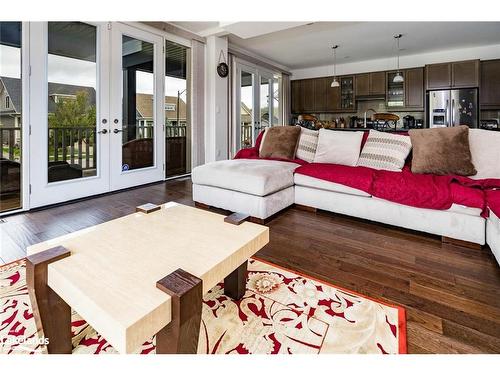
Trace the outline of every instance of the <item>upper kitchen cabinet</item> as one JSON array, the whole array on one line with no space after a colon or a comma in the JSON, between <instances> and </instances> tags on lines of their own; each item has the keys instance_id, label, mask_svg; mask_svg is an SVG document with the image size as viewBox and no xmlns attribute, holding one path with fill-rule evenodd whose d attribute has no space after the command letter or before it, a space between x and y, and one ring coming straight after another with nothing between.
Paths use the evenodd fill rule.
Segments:
<instances>
[{"instance_id":1,"label":"upper kitchen cabinet","mask_svg":"<svg viewBox=\"0 0 500 375\"><path fill-rule=\"evenodd\" d=\"M414 68L405 70L404 74L405 82L404 80L405 92L405 107L410 108L416 110L418 109L423 110L424 106L424 68Z\"/></svg>"},{"instance_id":2,"label":"upper kitchen cabinet","mask_svg":"<svg viewBox=\"0 0 500 375\"><path fill-rule=\"evenodd\" d=\"M302 80L292 80L291 83L291 109L292 113L299 113L303 112L302 97L301 93L302 91Z\"/></svg>"},{"instance_id":3,"label":"upper kitchen cabinet","mask_svg":"<svg viewBox=\"0 0 500 375\"><path fill-rule=\"evenodd\" d=\"M386 107L393 109L404 109L405 103L405 80L402 82L394 82L394 78L398 72L394 71L392 72L387 72L387 80L386 103ZM400 72L404 79L405 74L404 70Z\"/></svg>"},{"instance_id":4,"label":"upper kitchen cabinet","mask_svg":"<svg viewBox=\"0 0 500 375\"><path fill-rule=\"evenodd\" d=\"M355 92L357 97L366 96L385 95L386 85L386 72L374 72L372 73L368 73L360 74L356 75L355 80Z\"/></svg>"},{"instance_id":5,"label":"upper kitchen cabinet","mask_svg":"<svg viewBox=\"0 0 500 375\"><path fill-rule=\"evenodd\" d=\"M345 76L340 78L340 110L348 112L356 110L355 93L355 76Z\"/></svg>"},{"instance_id":6,"label":"upper kitchen cabinet","mask_svg":"<svg viewBox=\"0 0 500 375\"><path fill-rule=\"evenodd\" d=\"M480 104L482 109L492 109L496 110L500 109L500 59L496 60L489 60L481 62L481 75L480 98Z\"/></svg>"},{"instance_id":7,"label":"upper kitchen cabinet","mask_svg":"<svg viewBox=\"0 0 500 375\"><path fill-rule=\"evenodd\" d=\"M467 60L469 61L464 61L426 65L426 88L430 90L439 89L473 87L479 87L479 60Z\"/></svg>"},{"instance_id":8,"label":"upper kitchen cabinet","mask_svg":"<svg viewBox=\"0 0 500 375\"><path fill-rule=\"evenodd\" d=\"M477 87L479 86L480 74L479 75L480 64L479 60L467 60L469 61L452 62L452 87L460 88Z\"/></svg>"},{"instance_id":9,"label":"upper kitchen cabinet","mask_svg":"<svg viewBox=\"0 0 500 375\"><path fill-rule=\"evenodd\" d=\"M370 78L370 95L385 95L386 89L386 73L384 72L375 72L369 74Z\"/></svg>"},{"instance_id":10,"label":"upper kitchen cabinet","mask_svg":"<svg viewBox=\"0 0 500 375\"><path fill-rule=\"evenodd\" d=\"M356 96L366 96L370 95L370 74L368 73L363 73L365 74L360 74L356 75L355 80L355 88Z\"/></svg>"},{"instance_id":11,"label":"upper kitchen cabinet","mask_svg":"<svg viewBox=\"0 0 500 375\"><path fill-rule=\"evenodd\" d=\"M302 79L301 93L302 99L301 101L303 106L302 111L307 113L310 112L314 112L316 107L315 104L315 98L314 91L315 87L314 83L315 79Z\"/></svg>"},{"instance_id":12,"label":"upper kitchen cabinet","mask_svg":"<svg viewBox=\"0 0 500 375\"><path fill-rule=\"evenodd\" d=\"M336 87L332 88L331 84L333 80L333 77L314 78L314 93L315 99L314 108L314 112L318 113L325 112L334 112L340 109L340 88Z\"/></svg>"}]
</instances>

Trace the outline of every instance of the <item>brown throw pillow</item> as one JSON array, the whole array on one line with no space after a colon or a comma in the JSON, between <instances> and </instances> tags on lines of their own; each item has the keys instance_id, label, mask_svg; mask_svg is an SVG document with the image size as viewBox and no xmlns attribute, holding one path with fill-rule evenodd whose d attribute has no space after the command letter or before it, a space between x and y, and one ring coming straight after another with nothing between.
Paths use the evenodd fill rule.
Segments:
<instances>
[{"instance_id":1,"label":"brown throw pillow","mask_svg":"<svg viewBox=\"0 0 500 375\"><path fill-rule=\"evenodd\" d=\"M466 176L473 175L477 173L472 161L468 138L469 129L466 125L456 127L414 130L409 131L410 136L413 149L412 165L411 169L413 173L426 173L440 175L445 175L452 174Z\"/></svg>"},{"instance_id":2,"label":"brown throw pillow","mask_svg":"<svg viewBox=\"0 0 500 375\"><path fill-rule=\"evenodd\" d=\"M294 159L299 138L301 132L301 128L297 126L274 126L276 127L267 128L263 137L259 154L260 158L271 158Z\"/></svg>"}]
</instances>

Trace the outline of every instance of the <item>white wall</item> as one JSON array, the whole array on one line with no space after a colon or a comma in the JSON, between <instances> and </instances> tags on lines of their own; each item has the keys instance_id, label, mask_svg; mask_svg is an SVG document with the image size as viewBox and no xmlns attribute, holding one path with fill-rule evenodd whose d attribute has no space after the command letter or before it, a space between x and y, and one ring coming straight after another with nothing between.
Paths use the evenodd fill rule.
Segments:
<instances>
[{"instance_id":1,"label":"white wall","mask_svg":"<svg viewBox=\"0 0 500 375\"><path fill-rule=\"evenodd\" d=\"M400 57L400 68L407 68L423 66L427 64L456 61L472 59L493 59L500 58L500 44L484 46L451 50L445 50L420 54L403 56ZM396 60L395 56L390 56L386 58L341 64L337 64L336 73L339 75L353 74L374 71L392 70L396 68ZM291 80L328 76L333 75L333 65L322 66L292 70Z\"/></svg>"},{"instance_id":2,"label":"white wall","mask_svg":"<svg viewBox=\"0 0 500 375\"><path fill-rule=\"evenodd\" d=\"M228 77L222 78L217 74L216 69L221 51L223 51L227 64L228 60L228 43L226 37L221 37L211 36L207 38L205 52L206 50L205 61L206 71L205 108L206 113L205 124L205 162L220 160L228 159L228 128Z\"/></svg>"}]
</instances>

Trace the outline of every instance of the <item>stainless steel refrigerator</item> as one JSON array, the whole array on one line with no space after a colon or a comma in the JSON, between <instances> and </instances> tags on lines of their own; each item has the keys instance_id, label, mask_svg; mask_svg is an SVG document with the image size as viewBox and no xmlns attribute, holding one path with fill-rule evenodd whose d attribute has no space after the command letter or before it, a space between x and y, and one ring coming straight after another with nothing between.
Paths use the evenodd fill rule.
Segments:
<instances>
[{"instance_id":1,"label":"stainless steel refrigerator","mask_svg":"<svg viewBox=\"0 0 500 375\"><path fill-rule=\"evenodd\" d=\"M428 93L428 102L429 124L430 128L441 127L449 127L463 125L467 125L472 128L477 128L479 123L478 117L479 113L478 88L472 89L461 89L430 91Z\"/></svg>"}]
</instances>

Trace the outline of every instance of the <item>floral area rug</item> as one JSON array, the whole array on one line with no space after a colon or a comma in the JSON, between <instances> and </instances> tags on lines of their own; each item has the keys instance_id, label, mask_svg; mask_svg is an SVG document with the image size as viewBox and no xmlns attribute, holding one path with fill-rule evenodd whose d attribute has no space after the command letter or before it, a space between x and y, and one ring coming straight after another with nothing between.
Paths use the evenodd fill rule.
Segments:
<instances>
[{"instance_id":1,"label":"floral area rug","mask_svg":"<svg viewBox=\"0 0 500 375\"><path fill-rule=\"evenodd\" d=\"M406 353L405 313L403 308L388 305L271 264L251 258L248 268L247 291L241 301L235 301L223 295L223 283L218 284L204 296L202 318L198 354L227 353L241 354L344 353ZM11 354L45 353L44 339L37 336L25 278L25 261L22 260L0 267L0 353ZM97 354L116 353L113 347L77 314L73 312L72 325L74 353ZM154 337L137 351L142 354L155 353Z\"/></svg>"}]
</instances>

